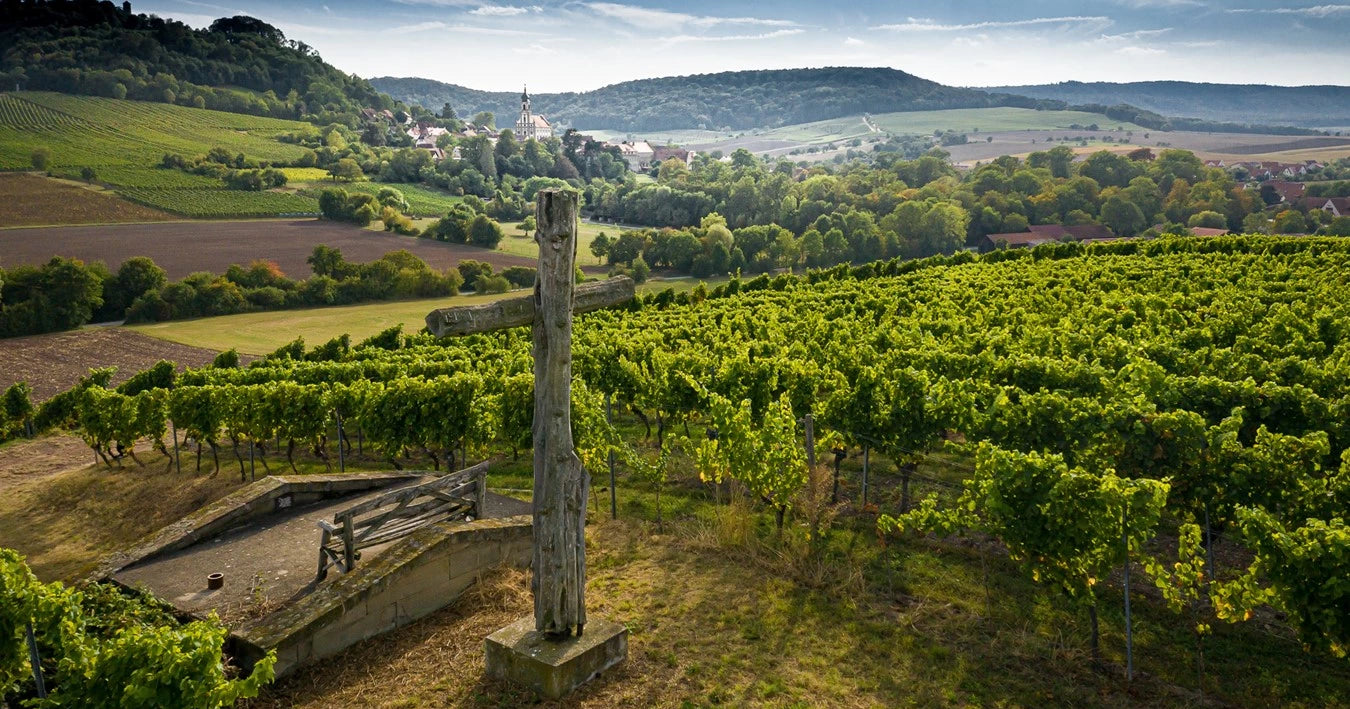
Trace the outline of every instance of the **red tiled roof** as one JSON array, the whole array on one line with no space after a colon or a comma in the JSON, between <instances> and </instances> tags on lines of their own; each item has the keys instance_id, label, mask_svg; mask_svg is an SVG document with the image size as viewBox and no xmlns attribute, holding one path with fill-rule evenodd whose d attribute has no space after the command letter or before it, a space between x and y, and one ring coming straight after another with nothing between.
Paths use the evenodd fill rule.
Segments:
<instances>
[{"instance_id":1,"label":"red tiled roof","mask_svg":"<svg viewBox=\"0 0 1350 709\"><path fill-rule=\"evenodd\" d=\"M1283 201L1294 202L1300 199L1304 196L1306 188L1305 183L1278 181L1273 181L1269 183L1276 193L1280 195Z\"/></svg>"}]
</instances>

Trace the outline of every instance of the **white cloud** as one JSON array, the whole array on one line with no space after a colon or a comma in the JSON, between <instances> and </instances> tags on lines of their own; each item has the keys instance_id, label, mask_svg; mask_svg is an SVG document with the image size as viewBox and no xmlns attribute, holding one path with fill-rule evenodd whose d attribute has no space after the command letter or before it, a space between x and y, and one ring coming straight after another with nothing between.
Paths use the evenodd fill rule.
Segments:
<instances>
[{"instance_id":1,"label":"white cloud","mask_svg":"<svg viewBox=\"0 0 1350 709\"><path fill-rule=\"evenodd\" d=\"M1174 28L1161 28L1157 29L1137 30L1134 31L1111 35L1102 34L1099 40L1108 42L1115 41L1128 41L1137 40L1149 37L1154 37L1171 32Z\"/></svg>"},{"instance_id":2,"label":"white cloud","mask_svg":"<svg viewBox=\"0 0 1350 709\"><path fill-rule=\"evenodd\" d=\"M679 35L668 38L664 40L671 43L686 42L694 42L747 41L771 39L800 34L805 31L801 29L781 29L765 33L749 35L723 35L719 36L709 35Z\"/></svg>"},{"instance_id":3,"label":"white cloud","mask_svg":"<svg viewBox=\"0 0 1350 709\"><path fill-rule=\"evenodd\" d=\"M1350 14L1350 5L1342 4L1328 4L1322 5L1303 7L1248 8L1229 9L1228 12L1246 14L1254 13L1269 14L1285 14L1321 18L1344 14Z\"/></svg>"},{"instance_id":4,"label":"white cloud","mask_svg":"<svg viewBox=\"0 0 1350 709\"><path fill-rule=\"evenodd\" d=\"M1129 7L1138 9L1143 8L1191 7L1203 7L1207 4L1198 0L1115 0L1116 3Z\"/></svg>"},{"instance_id":5,"label":"white cloud","mask_svg":"<svg viewBox=\"0 0 1350 709\"><path fill-rule=\"evenodd\" d=\"M512 50L519 54L542 55L549 55L556 54L557 50L539 43L532 43L525 47L517 47Z\"/></svg>"},{"instance_id":6,"label":"white cloud","mask_svg":"<svg viewBox=\"0 0 1350 709\"><path fill-rule=\"evenodd\" d=\"M510 17L525 14L531 11L530 8L513 6L484 5L470 11L469 14L479 16Z\"/></svg>"},{"instance_id":7,"label":"white cloud","mask_svg":"<svg viewBox=\"0 0 1350 709\"><path fill-rule=\"evenodd\" d=\"M384 34L407 34L434 31L470 34L508 36L521 36L538 35L542 33L519 30L493 28L459 24L450 24L440 21L426 21L413 24L397 26L385 29Z\"/></svg>"},{"instance_id":8,"label":"white cloud","mask_svg":"<svg viewBox=\"0 0 1350 709\"><path fill-rule=\"evenodd\" d=\"M988 21L960 24L943 24L931 19L909 17L905 23L887 24L871 27L875 30L881 30L915 32L950 32L1023 27L1054 24L1100 27L1109 26L1112 22L1111 18L1103 16L1063 16L1059 17L1043 17L1020 20L998 21Z\"/></svg>"},{"instance_id":9,"label":"white cloud","mask_svg":"<svg viewBox=\"0 0 1350 709\"><path fill-rule=\"evenodd\" d=\"M843 43L846 46L863 46L867 43L860 39L852 37L847 37Z\"/></svg>"},{"instance_id":10,"label":"white cloud","mask_svg":"<svg viewBox=\"0 0 1350 709\"><path fill-rule=\"evenodd\" d=\"M605 2L594 2L585 4L587 8L601 15L624 22L631 25L648 29L667 29L674 25L704 27L733 24L787 27L797 26L796 22L767 18L698 16L684 13Z\"/></svg>"},{"instance_id":11,"label":"white cloud","mask_svg":"<svg viewBox=\"0 0 1350 709\"><path fill-rule=\"evenodd\" d=\"M1130 45L1116 49L1116 53L1125 55L1141 57L1150 56L1156 56L1166 54L1166 50L1155 48Z\"/></svg>"}]
</instances>

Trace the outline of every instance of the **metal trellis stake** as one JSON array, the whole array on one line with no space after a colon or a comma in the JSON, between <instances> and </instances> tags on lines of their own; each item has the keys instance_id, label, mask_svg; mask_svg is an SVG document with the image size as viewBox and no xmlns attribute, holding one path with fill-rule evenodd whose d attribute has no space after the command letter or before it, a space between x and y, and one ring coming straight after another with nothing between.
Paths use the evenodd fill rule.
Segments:
<instances>
[{"instance_id":1,"label":"metal trellis stake","mask_svg":"<svg viewBox=\"0 0 1350 709\"><path fill-rule=\"evenodd\" d=\"M611 519L617 519L616 473L616 462L615 453L611 446L608 452L609 483L609 487L611 507ZM605 411L607 424L612 425L612 393L606 393Z\"/></svg>"},{"instance_id":2,"label":"metal trellis stake","mask_svg":"<svg viewBox=\"0 0 1350 709\"><path fill-rule=\"evenodd\" d=\"M1127 681L1132 681L1133 673L1132 638L1132 624L1130 598L1130 553L1128 541L1128 529L1127 525L1128 513L1128 503L1122 511L1122 540L1125 555L1123 581L1124 589L1124 602L1126 634Z\"/></svg>"},{"instance_id":3,"label":"metal trellis stake","mask_svg":"<svg viewBox=\"0 0 1350 709\"><path fill-rule=\"evenodd\" d=\"M870 461L870 447L864 444L863 451L863 471L861 496L862 502L862 507L866 507L867 503L869 483Z\"/></svg>"},{"instance_id":4,"label":"metal trellis stake","mask_svg":"<svg viewBox=\"0 0 1350 709\"><path fill-rule=\"evenodd\" d=\"M31 620L26 625L26 636L29 653L29 658L38 698L46 698L47 695L41 669L41 662L39 653Z\"/></svg>"}]
</instances>

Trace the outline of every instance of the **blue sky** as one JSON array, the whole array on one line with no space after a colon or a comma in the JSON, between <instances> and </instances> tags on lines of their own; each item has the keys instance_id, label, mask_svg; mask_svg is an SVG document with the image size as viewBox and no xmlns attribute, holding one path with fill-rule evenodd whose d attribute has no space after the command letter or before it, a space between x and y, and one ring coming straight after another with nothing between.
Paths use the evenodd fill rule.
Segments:
<instances>
[{"instance_id":1,"label":"blue sky","mask_svg":"<svg viewBox=\"0 0 1350 709\"><path fill-rule=\"evenodd\" d=\"M748 2L737 0L616 0L610 3L573 0L302 0L289 2L249 0L133 0L133 8L204 26L217 16L252 14L318 49L327 62L362 76L421 76L488 90L513 90L527 79L534 92L586 90L629 79L742 69L824 66L888 66L948 84L970 86L1045 83L1067 80L1130 81L1168 79L1233 83L1350 84L1350 5L1284 0L1069 0L922 2L873 0Z\"/></svg>"}]
</instances>

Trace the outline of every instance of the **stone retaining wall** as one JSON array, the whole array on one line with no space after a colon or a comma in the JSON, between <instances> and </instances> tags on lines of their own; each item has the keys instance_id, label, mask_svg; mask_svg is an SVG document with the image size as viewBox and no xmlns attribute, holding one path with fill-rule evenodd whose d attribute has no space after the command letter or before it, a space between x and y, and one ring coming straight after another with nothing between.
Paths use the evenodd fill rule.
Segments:
<instances>
[{"instance_id":1,"label":"stone retaining wall","mask_svg":"<svg viewBox=\"0 0 1350 709\"><path fill-rule=\"evenodd\" d=\"M227 650L246 671L269 650L277 651L276 674L282 676L305 664L335 654L355 643L406 625L452 603L488 570L505 565L528 567L532 557L532 518L528 515L464 523L444 523L428 526L398 541L368 562L337 578L285 608L235 629L227 642Z\"/></svg>"}]
</instances>

